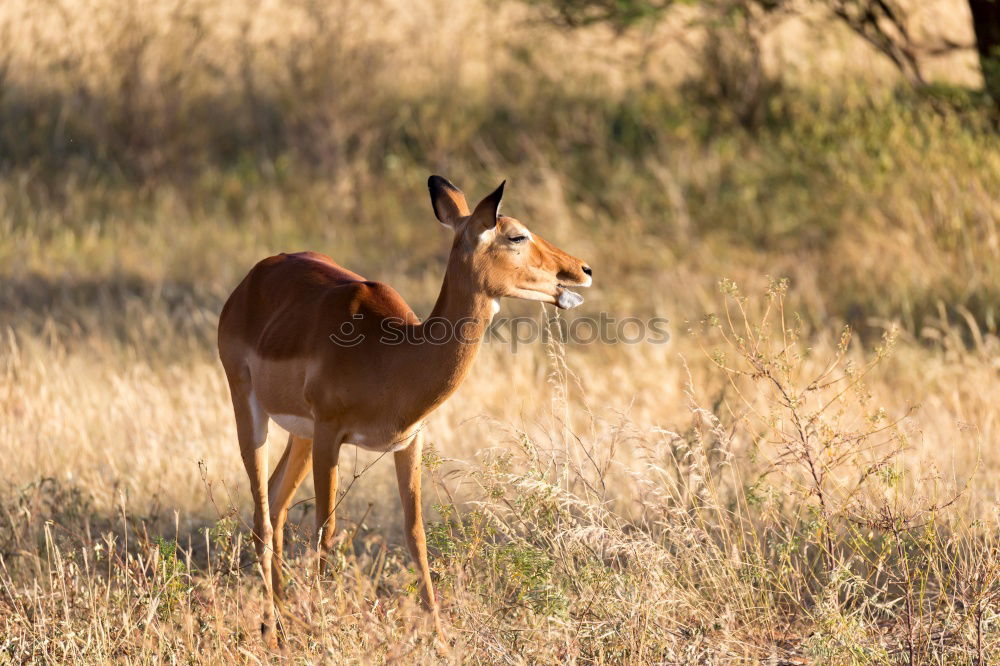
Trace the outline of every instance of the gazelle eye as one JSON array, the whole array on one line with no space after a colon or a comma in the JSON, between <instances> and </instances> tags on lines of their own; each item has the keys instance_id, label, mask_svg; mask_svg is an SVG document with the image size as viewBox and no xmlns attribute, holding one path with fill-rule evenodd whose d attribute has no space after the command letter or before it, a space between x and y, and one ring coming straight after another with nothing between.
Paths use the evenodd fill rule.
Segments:
<instances>
[{"instance_id":1,"label":"gazelle eye","mask_svg":"<svg viewBox=\"0 0 1000 666\"><path fill-rule=\"evenodd\" d=\"M523 235L515 235L517 236L508 237L508 240L512 243L521 243L527 240L527 236Z\"/></svg>"}]
</instances>

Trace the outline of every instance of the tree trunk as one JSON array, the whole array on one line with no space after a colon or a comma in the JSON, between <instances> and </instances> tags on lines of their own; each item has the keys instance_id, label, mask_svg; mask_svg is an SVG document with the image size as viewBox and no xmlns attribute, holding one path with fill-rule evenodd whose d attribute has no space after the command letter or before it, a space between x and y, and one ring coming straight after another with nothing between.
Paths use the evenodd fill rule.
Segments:
<instances>
[{"instance_id":1,"label":"tree trunk","mask_svg":"<svg viewBox=\"0 0 1000 666\"><path fill-rule=\"evenodd\" d=\"M969 0L979 57L986 90L996 105L1000 108L1000 0Z\"/></svg>"}]
</instances>

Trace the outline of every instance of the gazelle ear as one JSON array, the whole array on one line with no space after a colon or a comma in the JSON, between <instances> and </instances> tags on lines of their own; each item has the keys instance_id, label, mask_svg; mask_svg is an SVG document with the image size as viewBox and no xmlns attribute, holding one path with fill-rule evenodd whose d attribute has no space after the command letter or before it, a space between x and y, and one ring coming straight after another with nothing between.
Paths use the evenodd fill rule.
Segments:
<instances>
[{"instance_id":1,"label":"gazelle ear","mask_svg":"<svg viewBox=\"0 0 1000 666\"><path fill-rule=\"evenodd\" d=\"M470 212L465 196L459 189L446 179L437 175L431 175L428 180L428 187L434 212L438 220L445 226L455 228L460 218L468 216Z\"/></svg>"},{"instance_id":2,"label":"gazelle ear","mask_svg":"<svg viewBox=\"0 0 1000 666\"><path fill-rule=\"evenodd\" d=\"M475 224L479 226L480 230L484 230L492 228L496 226L505 185L506 181L502 181L498 188L484 198L477 206L472 215Z\"/></svg>"}]
</instances>

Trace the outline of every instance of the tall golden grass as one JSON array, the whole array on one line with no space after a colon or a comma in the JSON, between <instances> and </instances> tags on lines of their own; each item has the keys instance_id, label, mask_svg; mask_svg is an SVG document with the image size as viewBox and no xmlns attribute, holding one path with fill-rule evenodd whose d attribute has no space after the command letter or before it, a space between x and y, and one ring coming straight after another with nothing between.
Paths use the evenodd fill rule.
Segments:
<instances>
[{"instance_id":1,"label":"tall golden grass","mask_svg":"<svg viewBox=\"0 0 1000 666\"><path fill-rule=\"evenodd\" d=\"M713 80L742 70L738 47L723 73L682 19L618 36L602 28L565 32L518 3L374 2L13 2L0 6L0 653L11 662L403 661L629 663L987 663L1000 652L996 610L1000 342L997 337L1000 147L986 108L963 86L976 81L971 57L942 65L939 89L920 95L899 87L878 58L829 25L789 24L775 38L757 122L743 125ZM257 629L260 587L247 537L249 506L225 383L213 349L217 310L255 260L282 250L317 249L367 276L392 283L421 314L431 310L450 240L432 217L423 182L440 171L474 195L508 177L507 211L595 267L595 284L579 314L670 318L670 344L487 344L464 388L431 418L425 463L432 556L453 646L449 658L436 654L402 544L392 470L363 452L343 455L339 572L319 580L311 559L310 481L293 512L285 657L265 653ZM505 302L503 312L545 319L535 306ZM273 451L285 442L272 425Z\"/></svg>"}]
</instances>

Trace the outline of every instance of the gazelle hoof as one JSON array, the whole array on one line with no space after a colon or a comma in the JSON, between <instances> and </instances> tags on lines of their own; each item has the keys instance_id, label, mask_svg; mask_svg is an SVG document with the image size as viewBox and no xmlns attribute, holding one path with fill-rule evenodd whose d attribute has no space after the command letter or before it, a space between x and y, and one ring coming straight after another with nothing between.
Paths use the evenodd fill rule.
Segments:
<instances>
[{"instance_id":1,"label":"gazelle hoof","mask_svg":"<svg viewBox=\"0 0 1000 666\"><path fill-rule=\"evenodd\" d=\"M266 622L262 622L260 628L263 642L267 649L274 651L278 649L278 633L274 625Z\"/></svg>"}]
</instances>

